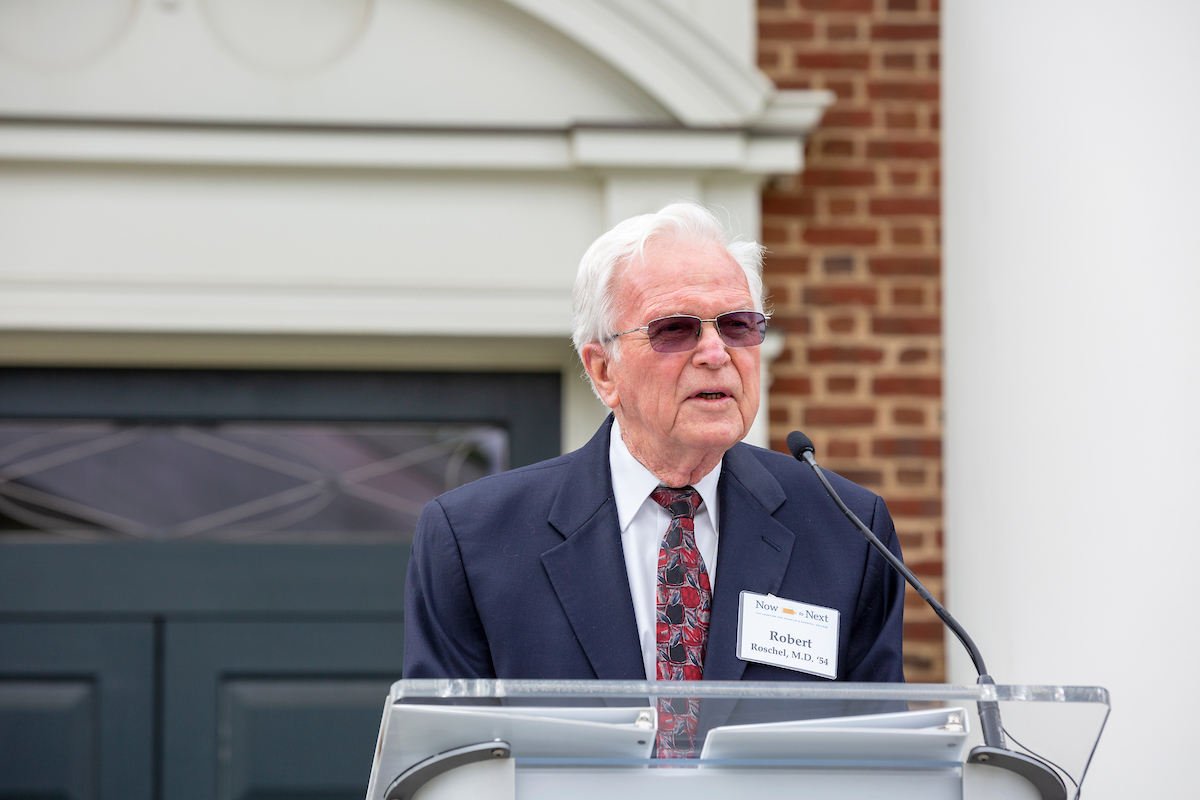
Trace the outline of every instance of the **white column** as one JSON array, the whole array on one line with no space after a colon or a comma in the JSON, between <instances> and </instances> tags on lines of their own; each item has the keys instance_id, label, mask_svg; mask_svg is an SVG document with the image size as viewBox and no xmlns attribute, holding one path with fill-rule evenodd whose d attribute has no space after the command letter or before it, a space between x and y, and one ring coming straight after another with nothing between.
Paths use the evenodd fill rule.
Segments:
<instances>
[{"instance_id":1,"label":"white column","mask_svg":"<svg viewBox=\"0 0 1200 800\"><path fill-rule=\"evenodd\" d=\"M1183 797L1194 791L1191 736L1200 705L1192 678L1199 662L1200 520L1195 499L1200 492L1200 140L1200 4L1192 0L1075 0L987 3L952 1L944 11L946 423L946 562L948 606L975 636L998 683L1100 684L1113 692L1114 714L1086 785L1088 798ZM974 679L968 660L951 643L951 677L960 683Z\"/></svg>"}]
</instances>

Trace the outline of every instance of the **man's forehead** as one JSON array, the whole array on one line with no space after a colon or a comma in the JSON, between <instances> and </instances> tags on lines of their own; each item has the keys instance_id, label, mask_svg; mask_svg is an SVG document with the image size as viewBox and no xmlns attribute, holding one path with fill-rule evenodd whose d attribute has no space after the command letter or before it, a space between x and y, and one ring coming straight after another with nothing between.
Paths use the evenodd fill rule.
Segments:
<instances>
[{"instance_id":1,"label":"man's forehead","mask_svg":"<svg viewBox=\"0 0 1200 800\"><path fill-rule=\"evenodd\" d=\"M648 244L642 254L631 259L620 269L616 277L617 295L634 296L644 293L658 293L676 291L717 291L733 293L740 292L749 297L749 286L744 270L726 249L716 243L667 242Z\"/></svg>"}]
</instances>

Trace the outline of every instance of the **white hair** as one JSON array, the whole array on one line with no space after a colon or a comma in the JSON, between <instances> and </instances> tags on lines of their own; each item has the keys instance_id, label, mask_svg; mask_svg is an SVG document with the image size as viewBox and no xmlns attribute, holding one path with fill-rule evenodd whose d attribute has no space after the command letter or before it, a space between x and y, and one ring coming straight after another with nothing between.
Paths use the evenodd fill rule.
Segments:
<instances>
[{"instance_id":1,"label":"white hair","mask_svg":"<svg viewBox=\"0 0 1200 800\"><path fill-rule=\"evenodd\" d=\"M680 202L668 205L657 212L626 219L596 239L581 259L574 286L572 338L575 349L580 353L586 344L600 342L611 357L615 357L611 336L616 332L616 280L621 269L634 269L636 263L643 263L647 244L683 243L695 245L716 244L727 252L744 271L755 310L764 313L762 271L764 248L756 242L738 237L731 241L717 215L695 202Z\"/></svg>"}]
</instances>

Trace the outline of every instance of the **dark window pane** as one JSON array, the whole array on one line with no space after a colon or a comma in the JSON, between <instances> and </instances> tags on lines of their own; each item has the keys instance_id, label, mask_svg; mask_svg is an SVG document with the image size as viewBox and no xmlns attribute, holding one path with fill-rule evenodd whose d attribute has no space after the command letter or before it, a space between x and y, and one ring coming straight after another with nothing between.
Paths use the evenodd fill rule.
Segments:
<instances>
[{"instance_id":1,"label":"dark window pane","mask_svg":"<svg viewBox=\"0 0 1200 800\"><path fill-rule=\"evenodd\" d=\"M232 422L209 425L133 425L108 422L21 421L0 421L0 533L9 539L40 530L74 538L206 539L389 541L409 541L422 505L440 493L508 467L508 434L502 427L481 425L376 423L369 424Z\"/></svg>"}]
</instances>

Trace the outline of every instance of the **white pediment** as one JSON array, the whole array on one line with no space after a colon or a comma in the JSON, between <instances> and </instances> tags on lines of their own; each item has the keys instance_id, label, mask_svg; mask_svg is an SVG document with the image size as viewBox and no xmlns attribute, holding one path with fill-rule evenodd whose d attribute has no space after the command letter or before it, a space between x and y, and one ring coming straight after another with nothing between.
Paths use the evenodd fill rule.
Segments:
<instances>
[{"instance_id":1,"label":"white pediment","mask_svg":"<svg viewBox=\"0 0 1200 800\"><path fill-rule=\"evenodd\" d=\"M438 127L562 128L576 124L622 124L749 125L762 114L774 91L765 78L688 15L678 0L8 0L0 6L0 115L45 118L64 117Z\"/></svg>"}]
</instances>

